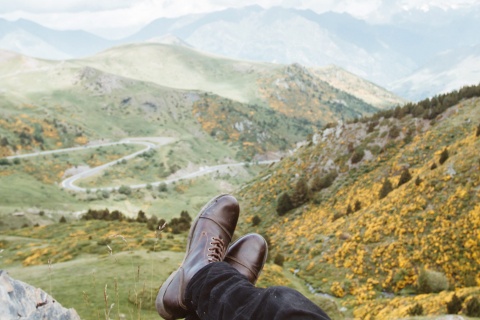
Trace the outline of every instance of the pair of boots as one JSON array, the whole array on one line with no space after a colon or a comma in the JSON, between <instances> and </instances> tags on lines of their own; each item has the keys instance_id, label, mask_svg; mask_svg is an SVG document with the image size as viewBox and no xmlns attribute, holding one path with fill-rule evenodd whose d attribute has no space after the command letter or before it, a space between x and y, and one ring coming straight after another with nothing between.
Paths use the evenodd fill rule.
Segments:
<instances>
[{"instance_id":1,"label":"pair of boots","mask_svg":"<svg viewBox=\"0 0 480 320\"><path fill-rule=\"evenodd\" d=\"M181 265L162 285L157 296L156 303L157 312L166 320L186 317L188 313L185 298L186 287L194 275L205 266L211 263L225 261L247 278L251 283L255 283L264 265L267 255L267 243L259 234L248 234L239 239L229 247L238 219L240 209L237 200L231 195L224 194L214 198L207 203L198 214L191 226L187 242L187 248L185 257Z\"/></svg>"}]
</instances>

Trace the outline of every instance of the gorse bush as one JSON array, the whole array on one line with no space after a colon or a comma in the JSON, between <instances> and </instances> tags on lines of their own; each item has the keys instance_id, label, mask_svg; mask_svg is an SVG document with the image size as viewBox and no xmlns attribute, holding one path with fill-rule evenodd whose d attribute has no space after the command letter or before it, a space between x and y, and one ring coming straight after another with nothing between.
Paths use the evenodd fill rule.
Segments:
<instances>
[{"instance_id":1,"label":"gorse bush","mask_svg":"<svg viewBox=\"0 0 480 320\"><path fill-rule=\"evenodd\" d=\"M363 148L356 148L351 158L351 163L354 164L355 164L361 161L364 157L365 153Z\"/></svg>"},{"instance_id":2,"label":"gorse bush","mask_svg":"<svg viewBox=\"0 0 480 320\"><path fill-rule=\"evenodd\" d=\"M447 290L449 286L447 277L443 273L430 270L422 269L418 277L417 286L417 291L420 293L437 293L444 290Z\"/></svg>"},{"instance_id":3,"label":"gorse bush","mask_svg":"<svg viewBox=\"0 0 480 320\"><path fill-rule=\"evenodd\" d=\"M406 183L412 179L412 177L408 169L409 168L407 168L402 171L398 184L398 187Z\"/></svg>"},{"instance_id":4,"label":"gorse bush","mask_svg":"<svg viewBox=\"0 0 480 320\"><path fill-rule=\"evenodd\" d=\"M408 309L407 313L411 316L416 316L423 315L424 310L422 305L418 303L416 303L416 304Z\"/></svg>"},{"instance_id":5,"label":"gorse bush","mask_svg":"<svg viewBox=\"0 0 480 320\"><path fill-rule=\"evenodd\" d=\"M470 317L480 317L480 298L477 296L472 296L465 301L465 304L463 309L463 313Z\"/></svg>"},{"instance_id":6,"label":"gorse bush","mask_svg":"<svg viewBox=\"0 0 480 320\"><path fill-rule=\"evenodd\" d=\"M379 193L379 199L382 199L386 197L392 190L393 192L393 187L389 179L387 178L385 178Z\"/></svg>"},{"instance_id":7,"label":"gorse bush","mask_svg":"<svg viewBox=\"0 0 480 320\"><path fill-rule=\"evenodd\" d=\"M440 157L439 162L441 166L449 157L449 153L447 149L445 148L440 155Z\"/></svg>"},{"instance_id":8,"label":"gorse bush","mask_svg":"<svg viewBox=\"0 0 480 320\"><path fill-rule=\"evenodd\" d=\"M447 311L448 314L458 314L462 308L462 303L463 301L454 293L451 299L446 303Z\"/></svg>"},{"instance_id":9,"label":"gorse bush","mask_svg":"<svg viewBox=\"0 0 480 320\"><path fill-rule=\"evenodd\" d=\"M292 201L288 193L284 192L278 197L276 210L278 214L278 215L282 216L283 215L289 211L294 208Z\"/></svg>"}]
</instances>

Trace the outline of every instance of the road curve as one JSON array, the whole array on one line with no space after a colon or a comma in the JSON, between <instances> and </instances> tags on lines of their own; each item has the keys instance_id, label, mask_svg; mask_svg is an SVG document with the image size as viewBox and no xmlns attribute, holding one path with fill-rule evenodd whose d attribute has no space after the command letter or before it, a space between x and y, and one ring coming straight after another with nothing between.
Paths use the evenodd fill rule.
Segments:
<instances>
[{"instance_id":1,"label":"road curve","mask_svg":"<svg viewBox=\"0 0 480 320\"><path fill-rule=\"evenodd\" d=\"M109 191L118 190L119 186L100 188L85 188L79 187L74 184L77 180L86 178L96 174L109 167L114 165L123 160L128 160L133 158L154 148L173 142L175 140L171 138L144 137L146 138L136 138L124 139L120 141L95 145L45 151L6 157L8 159L24 158L50 154L83 150L89 148L94 148L125 144L131 144L144 145L146 148L116 160L74 175L62 181L61 186L65 189L77 192L85 192L89 190L94 193L98 190L107 190ZM247 162L243 162L203 167L194 172L186 174L180 177L142 184L129 185L130 188L135 189L144 188L148 185L157 186L163 183L168 184L182 180L190 179L215 172L224 169L235 167L244 166L248 164L270 164L280 161L278 160L272 160L258 161L253 163ZM152 139L161 141L156 143L147 141Z\"/></svg>"}]
</instances>

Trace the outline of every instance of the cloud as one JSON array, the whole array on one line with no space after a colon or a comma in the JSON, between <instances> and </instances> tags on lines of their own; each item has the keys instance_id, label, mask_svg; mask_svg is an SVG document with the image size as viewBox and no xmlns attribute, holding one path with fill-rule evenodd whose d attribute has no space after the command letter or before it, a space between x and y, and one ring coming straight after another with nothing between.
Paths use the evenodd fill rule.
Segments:
<instances>
[{"instance_id":1,"label":"cloud","mask_svg":"<svg viewBox=\"0 0 480 320\"><path fill-rule=\"evenodd\" d=\"M0 16L9 20L15 20L21 18L31 20L54 29L82 29L110 37L117 37L136 30L152 21L160 17L176 17L189 14L197 14L221 10L233 7L241 7L249 5L259 5L265 8L276 6L301 9L310 9L319 13L327 11L345 12L359 18L379 21L386 20L401 10L412 9L421 9L425 10L433 6L444 8L451 8L478 5L478 0L321 0L247 0L234 2L230 0L44 0L40 1L24 0L7 1L1 0L2 4L0 8Z\"/></svg>"}]
</instances>

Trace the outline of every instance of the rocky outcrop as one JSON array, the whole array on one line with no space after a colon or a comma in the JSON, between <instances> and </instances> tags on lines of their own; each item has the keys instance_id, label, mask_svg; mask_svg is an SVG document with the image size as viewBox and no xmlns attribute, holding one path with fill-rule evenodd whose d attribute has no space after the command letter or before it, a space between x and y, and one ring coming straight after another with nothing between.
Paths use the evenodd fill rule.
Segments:
<instances>
[{"instance_id":1,"label":"rocky outcrop","mask_svg":"<svg viewBox=\"0 0 480 320\"><path fill-rule=\"evenodd\" d=\"M63 307L49 295L42 290L20 281L11 278L6 271L0 269L0 319L30 319L32 320L49 319L72 320L81 319L74 309L67 309Z\"/></svg>"}]
</instances>

